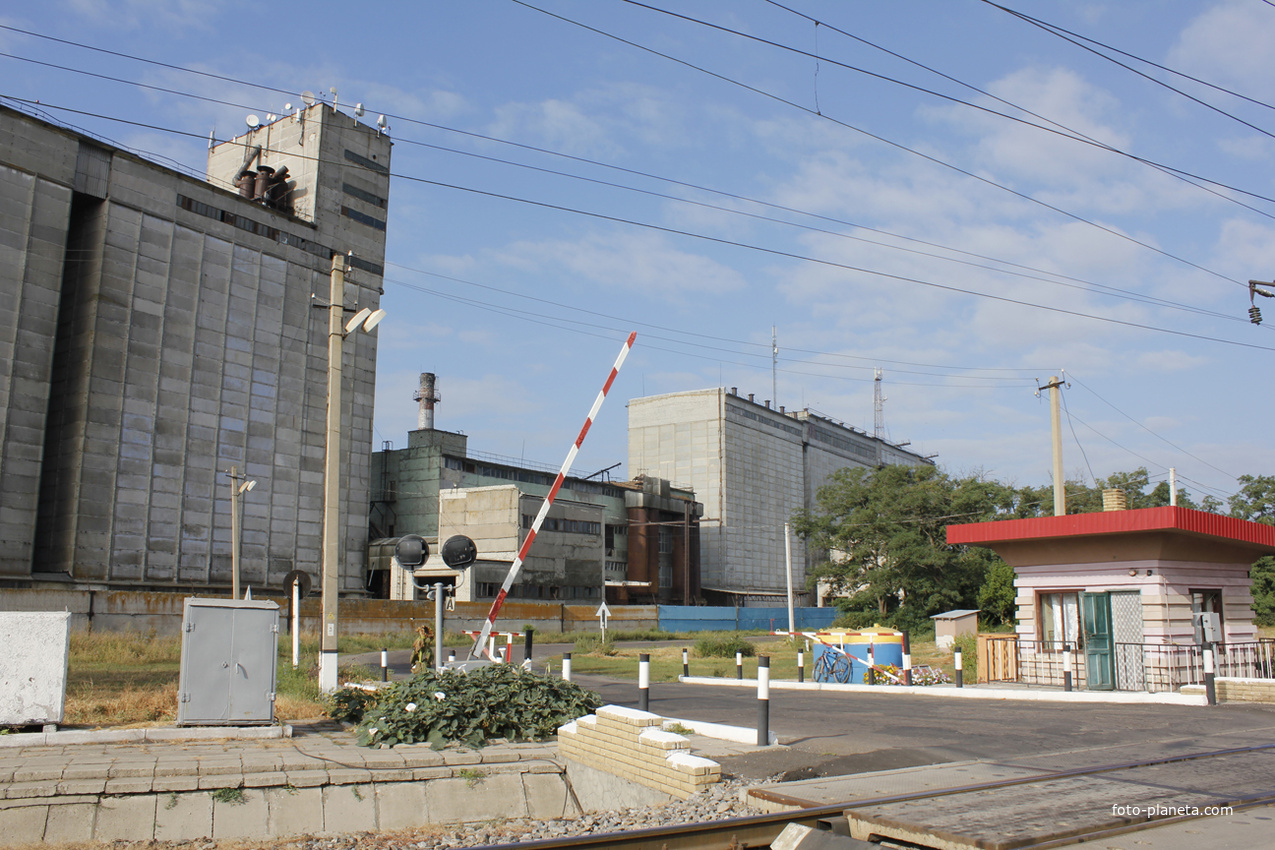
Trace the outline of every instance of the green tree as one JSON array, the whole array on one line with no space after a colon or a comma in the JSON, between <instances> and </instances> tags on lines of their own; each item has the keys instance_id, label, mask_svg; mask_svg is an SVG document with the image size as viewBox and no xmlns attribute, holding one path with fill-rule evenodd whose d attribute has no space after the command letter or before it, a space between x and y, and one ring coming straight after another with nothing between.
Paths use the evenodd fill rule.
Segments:
<instances>
[{"instance_id":1,"label":"green tree","mask_svg":"<svg viewBox=\"0 0 1275 850\"><path fill-rule=\"evenodd\" d=\"M1275 477L1244 475L1237 479L1241 486L1239 491L1230 497L1228 501L1231 516L1268 525L1275 525ZM1252 582L1251 592L1253 599L1254 623L1263 626L1275 626L1275 557L1265 556L1254 562L1250 571Z\"/></svg>"},{"instance_id":2,"label":"green tree","mask_svg":"<svg viewBox=\"0 0 1275 850\"><path fill-rule=\"evenodd\" d=\"M986 577L978 592L978 606L983 616L983 620L1000 624L1010 624L1016 621L1016 591L1014 585L1015 573L1011 566L998 558L987 570Z\"/></svg>"},{"instance_id":3,"label":"green tree","mask_svg":"<svg viewBox=\"0 0 1275 850\"><path fill-rule=\"evenodd\" d=\"M955 480L933 466L840 469L818 493L814 511L798 511L793 518L793 530L830 555L810 572L807 582L812 586L822 579L830 583L836 593L848 595L842 610L874 613L879 620L910 628L924 622L932 614L958 607L973 607L993 554L984 549L951 547L946 544L946 525L993 518L1011 508L1012 490L978 475Z\"/></svg>"}]
</instances>

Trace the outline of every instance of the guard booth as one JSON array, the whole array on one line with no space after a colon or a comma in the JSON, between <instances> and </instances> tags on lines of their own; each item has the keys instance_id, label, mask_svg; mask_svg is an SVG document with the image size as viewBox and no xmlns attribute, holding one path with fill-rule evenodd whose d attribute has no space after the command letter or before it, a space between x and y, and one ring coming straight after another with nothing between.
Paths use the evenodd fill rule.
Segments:
<instances>
[{"instance_id":1,"label":"guard booth","mask_svg":"<svg viewBox=\"0 0 1275 850\"><path fill-rule=\"evenodd\" d=\"M1017 681L1061 686L1066 649L1072 650L1075 681L1090 689L1167 691L1198 682L1202 675L1202 613L1215 614L1220 665L1232 665L1221 675L1269 675L1269 647L1258 641L1252 617L1249 570L1255 559L1275 552L1275 527L1181 507L1161 507L955 525L947 528L948 544L990 547L1014 568L1018 622L1013 653Z\"/></svg>"},{"instance_id":2,"label":"guard booth","mask_svg":"<svg viewBox=\"0 0 1275 850\"><path fill-rule=\"evenodd\" d=\"M277 603L267 600L208 598L187 598L184 605L177 717L177 725L248 725L273 723L276 686L279 609Z\"/></svg>"}]
</instances>

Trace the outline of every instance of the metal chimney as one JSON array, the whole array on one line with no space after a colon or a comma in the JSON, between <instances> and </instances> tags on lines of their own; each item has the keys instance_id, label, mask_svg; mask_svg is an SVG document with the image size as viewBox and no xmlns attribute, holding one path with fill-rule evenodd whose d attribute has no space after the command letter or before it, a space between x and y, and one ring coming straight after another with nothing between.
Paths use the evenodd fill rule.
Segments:
<instances>
[{"instance_id":1,"label":"metal chimney","mask_svg":"<svg viewBox=\"0 0 1275 850\"><path fill-rule=\"evenodd\" d=\"M432 373L421 373L419 387L413 398L419 403L418 418L418 430L434 430L434 405L441 399L436 390L436 375Z\"/></svg>"}]
</instances>

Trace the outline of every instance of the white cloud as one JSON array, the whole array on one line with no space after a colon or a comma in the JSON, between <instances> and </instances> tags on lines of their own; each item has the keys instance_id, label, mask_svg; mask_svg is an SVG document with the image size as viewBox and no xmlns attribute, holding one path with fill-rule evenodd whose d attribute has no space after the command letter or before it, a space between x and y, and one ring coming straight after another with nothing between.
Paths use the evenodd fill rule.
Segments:
<instances>
[{"instance_id":1,"label":"white cloud","mask_svg":"<svg viewBox=\"0 0 1275 850\"><path fill-rule=\"evenodd\" d=\"M1271 43L1275 41L1275 16L1270 8L1260 3L1247 0L1222 0L1200 14L1185 27L1168 55L1169 66L1217 84L1233 87L1250 96L1269 100L1272 90L1269 55Z\"/></svg>"},{"instance_id":2,"label":"white cloud","mask_svg":"<svg viewBox=\"0 0 1275 850\"><path fill-rule=\"evenodd\" d=\"M746 289L746 282L740 273L705 256L687 252L673 246L665 235L647 232L618 231L611 234L593 234L576 241L519 242L508 247L499 254L500 262L521 268L536 267L560 275L567 272L581 283L596 284L606 288L647 294L671 301L680 301L684 293L693 292L698 295L727 293Z\"/></svg>"}]
</instances>

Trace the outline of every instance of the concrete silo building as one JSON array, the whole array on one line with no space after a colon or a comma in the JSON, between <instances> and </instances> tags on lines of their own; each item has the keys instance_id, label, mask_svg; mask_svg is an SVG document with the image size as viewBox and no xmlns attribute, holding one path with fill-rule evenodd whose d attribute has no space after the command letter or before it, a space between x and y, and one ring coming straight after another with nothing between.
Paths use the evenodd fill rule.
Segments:
<instances>
[{"instance_id":1,"label":"concrete silo building","mask_svg":"<svg viewBox=\"0 0 1275 850\"><path fill-rule=\"evenodd\" d=\"M242 501L242 584L280 589L285 575L297 568L318 577L322 531L328 324L325 309L334 254L348 258L344 306L377 308L382 288L390 153L388 137L321 103L302 108L209 150L207 178L186 175L94 138L0 106L0 402L0 582L8 586L224 592L231 582L231 467L258 484ZM345 475L340 588L355 592L363 587L376 336L362 333L346 340L344 369Z\"/></svg>"}]
</instances>

